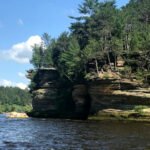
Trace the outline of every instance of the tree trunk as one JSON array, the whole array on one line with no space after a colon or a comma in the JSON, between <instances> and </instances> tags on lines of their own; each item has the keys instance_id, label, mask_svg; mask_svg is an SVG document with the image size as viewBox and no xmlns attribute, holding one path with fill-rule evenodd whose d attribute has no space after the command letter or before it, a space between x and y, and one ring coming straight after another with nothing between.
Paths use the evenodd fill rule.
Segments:
<instances>
[{"instance_id":1,"label":"tree trunk","mask_svg":"<svg viewBox=\"0 0 150 150\"><path fill-rule=\"evenodd\" d=\"M95 59L95 65L97 74L99 77L99 72L97 59Z\"/></svg>"},{"instance_id":2,"label":"tree trunk","mask_svg":"<svg viewBox=\"0 0 150 150\"><path fill-rule=\"evenodd\" d=\"M110 58L109 52L107 52L107 56L109 65L111 70L112 70Z\"/></svg>"},{"instance_id":3,"label":"tree trunk","mask_svg":"<svg viewBox=\"0 0 150 150\"><path fill-rule=\"evenodd\" d=\"M115 57L114 64L114 70L118 69L117 68L117 56L115 54L114 59Z\"/></svg>"},{"instance_id":4,"label":"tree trunk","mask_svg":"<svg viewBox=\"0 0 150 150\"><path fill-rule=\"evenodd\" d=\"M111 64L110 57L109 53L108 48L106 45L107 38L108 37L104 36L104 49L107 54L107 57L110 68L112 71Z\"/></svg>"}]
</instances>

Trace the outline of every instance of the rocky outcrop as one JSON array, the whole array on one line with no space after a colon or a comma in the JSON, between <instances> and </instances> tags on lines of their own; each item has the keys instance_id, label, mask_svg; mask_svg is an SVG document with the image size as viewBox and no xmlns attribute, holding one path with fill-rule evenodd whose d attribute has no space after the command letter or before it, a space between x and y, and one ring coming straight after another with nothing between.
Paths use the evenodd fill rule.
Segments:
<instances>
[{"instance_id":1,"label":"rocky outcrop","mask_svg":"<svg viewBox=\"0 0 150 150\"><path fill-rule=\"evenodd\" d=\"M124 120L145 121L150 121L150 114L148 111L150 107L150 88L141 88L140 84L136 82L132 82L126 79L127 80L103 80L95 81L89 84L89 86L88 91L91 98L91 106L89 115L89 119L100 120L108 119L115 120Z\"/></svg>"},{"instance_id":2,"label":"rocky outcrop","mask_svg":"<svg viewBox=\"0 0 150 150\"><path fill-rule=\"evenodd\" d=\"M32 91L33 101L32 99L32 104L34 112L36 112L35 115L37 114L38 115L42 115L42 113L48 115L49 117L52 113L53 114L57 115L57 108L55 104L54 104L58 97L59 90L59 86L57 84L57 80L59 77L58 72L54 69L40 69L34 77L33 82L37 84L36 85L35 90ZM48 114L46 113L49 112ZM39 114L38 113L39 111Z\"/></svg>"},{"instance_id":3,"label":"rocky outcrop","mask_svg":"<svg viewBox=\"0 0 150 150\"><path fill-rule=\"evenodd\" d=\"M28 114L29 116L36 117L67 117L68 114L69 116L69 109L73 107L71 102L68 102L70 98L68 93L69 93L67 88L61 83L59 74L58 74L57 70L53 68L48 68L50 69L39 69L32 80L32 81L34 84L35 85L33 89L31 89L32 97L32 101L33 111ZM70 106L69 107L68 109L67 101Z\"/></svg>"},{"instance_id":4,"label":"rocky outcrop","mask_svg":"<svg viewBox=\"0 0 150 150\"><path fill-rule=\"evenodd\" d=\"M130 121L135 121L150 122L150 108L144 108L144 105L142 109L142 107L139 109L126 110L120 109L112 109L112 108L100 110L97 114L91 116L90 115L88 119L93 120L115 120L119 121L117 120Z\"/></svg>"},{"instance_id":5,"label":"rocky outcrop","mask_svg":"<svg viewBox=\"0 0 150 150\"><path fill-rule=\"evenodd\" d=\"M88 91L91 98L91 111L90 109L91 114L95 114L96 113L100 110L104 108L119 108L123 107L125 108L130 106L131 107L135 105L150 105L150 91L149 89L145 89L139 88L139 86L136 82L132 82L127 80L126 81L116 80L98 80L100 81L95 81L89 84L89 89Z\"/></svg>"},{"instance_id":6,"label":"rocky outcrop","mask_svg":"<svg viewBox=\"0 0 150 150\"><path fill-rule=\"evenodd\" d=\"M28 118L27 114L25 113L23 113L19 112L21 113L17 112L8 112L10 113L5 113L6 117L11 118L16 118L23 119Z\"/></svg>"},{"instance_id":7,"label":"rocky outcrop","mask_svg":"<svg viewBox=\"0 0 150 150\"><path fill-rule=\"evenodd\" d=\"M111 112L112 112L112 116L116 116L113 114L119 114L122 116L126 115L131 116L135 116L132 114L136 114L133 109L138 106L145 106L150 107L150 88L142 88L138 82L134 82L126 79L122 80L117 78L118 79L99 79L92 81L80 84L73 85L69 84L67 80L63 81L60 77L58 73L53 67L49 69L39 69L32 80L34 82L34 86L31 91L33 100L32 99L33 111L28 115L35 117L43 117L62 118L83 119L87 119L88 116L94 116L96 119L96 115L99 118L107 114L106 116L110 116ZM108 111L105 110L118 110L120 111Z\"/></svg>"}]
</instances>

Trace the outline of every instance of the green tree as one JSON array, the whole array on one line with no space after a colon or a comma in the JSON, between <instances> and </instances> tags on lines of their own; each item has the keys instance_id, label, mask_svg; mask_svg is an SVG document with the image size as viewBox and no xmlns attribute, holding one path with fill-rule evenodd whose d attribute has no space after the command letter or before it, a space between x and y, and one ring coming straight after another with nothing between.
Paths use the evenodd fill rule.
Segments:
<instances>
[{"instance_id":1,"label":"green tree","mask_svg":"<svg viewBox=\"0 0 150 150\"><path fill-rule=\"evenodd\" d=\"M72 82L79 80L81 77L83 70L82 63L83 65L81 58L80 50L80 46L79 46L78 42L75 37L72 37L69 43L68 49L63 52L62 53L60 57L59 63L60 62L59 68L64 76L65 76Z\"/></svg>"},{"instance_id":2,"label":"green tree","mask_svg":"<svg viewBox=\"0 0 150 150\"><path fill-rule=\"evenodd\" d=\"M43 46L35 45L34 44L33 50L32 59L30 61L31 64L33 64L33 66L37 69L41 68L43 63L44 51L42 47Z\"/></svg>"},{"instance_id":3,"label":"green tree","mask_svg":"<svg viewBox=\"0 0 150 150\"><path fill-rule=\"evenodd\" d=\"M42 37L42 43L39 45L35 45L33 48L33 52L31 61L30 61L33 66L37 69L48 67L53 67L52 53L54 42L55 44L55 40L50 37L47 33L44 33Z\"/></svg>"},{"instance_id":4,"label":"green tree","mask_svg":"<svg viewBox=\"0 0 150 150\"><path fill-rule=\"evenodd\" d=\"M60 64L59 60L62 53L66 51L67 50L68 50L70 38L68 32L63 32L58 38L54 44L52 50L52 58L54 65L54 66L58 68L58 67Z\"/></svg>"},{"instance_id":5,"label":"green tree","mask_svg":"<svg viewBox=\"0 0 150 150\"><path fill-rule=\"evenodd\" d=\"M5 87L1 86L0 89L0 112L13 111L25 111L31 109L31 95L30 95L28 90L23 90L16 87Z\"/></svg>"}]
</instances>

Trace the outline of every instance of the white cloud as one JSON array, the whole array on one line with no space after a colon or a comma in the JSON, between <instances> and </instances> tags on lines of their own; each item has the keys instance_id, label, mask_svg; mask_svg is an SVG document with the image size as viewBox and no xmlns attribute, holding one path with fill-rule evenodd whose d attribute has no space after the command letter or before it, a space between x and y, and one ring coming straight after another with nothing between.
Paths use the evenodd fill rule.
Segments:
<instances>
[{"instance_id":1,"label":"white cloud","mask_svg":"<svg viewBox=\"0 0 150 150\"><path fill-rule=\"evenodd\" d=\"M28 86L24 83L20 83L22 82L16 83L9 80L3 79L1 80L0 81L0 86L8 87L6 86L11 87L17 87L21 89L26 89L27 87Z\"/></svg>"},{"instance_id":2,"label":"white cloud","mask_svg":"<svg viewBox=\"0 0 150 150\"><path fill-rule=\"evenodd\" d=\"M22 26L23 24L24 26L24 23L22 19L18 19L17 24Z\"/></svg>"},{"instance_id":3,"label":"white cloud","mask_svg":"<svg viewBox=\"0 0 150 150\"><path fill-rule=\"evenodd\" d=\"M19 87L21 89L26 89L27 87L27 85L23 83L16 83L15 87L16 86Z\"/></svg>"},{"instance_id":4,"label":"white cloud","mask_svg":"<svg viewBox=\"0 0 150 150\"><path fill-rule=\"evenodd\" d=\"M25 74L21 72L18 72L18 76L22 78L25 78Z\"/></svg>"},{"instance_id":5,"label":"white cloud","mask_svg":"<svg viewBox=\"0 0 150 150\"><path fill-rule=\"evenodd\" d=\"M8 80L2 79L4 80L0 80L0 85L3 86L11 86L12 84L12 82Z\"/></svg>"},{"instance_id":6,"label":"white cloud","mask_svg":"<svg viewBox=\"0 0 150 150\"><path fill-rule=\"evenodd\" d=\"M36 44L40 44L42 41L41 37L37 35L29 37L29 39L27 41L15 44L9 49L8 50L4 50L1 52L0 53L0 59L4 59L11 60L15 61L19 63L29 63L30 60L32 55L32 47Z\"/></svg>"}]
</instances>

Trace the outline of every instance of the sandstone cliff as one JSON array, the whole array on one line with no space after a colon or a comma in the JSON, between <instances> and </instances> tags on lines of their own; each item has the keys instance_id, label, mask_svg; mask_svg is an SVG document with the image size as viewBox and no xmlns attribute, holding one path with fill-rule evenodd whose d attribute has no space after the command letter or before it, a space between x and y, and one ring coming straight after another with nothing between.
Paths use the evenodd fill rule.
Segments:
<instances>
[{"instance_id":1,"label":"sandstone cliff","mask_svg":"<svg viewBox=\"0 0 150 150\"><path fill-rule=\"evenodd\" d=\"M49 68L51 69L39 69L35 74L32 80L32 81L34 85L31 90L32 96L32 101L33 111L29 113L29 116L36 117L53 117L51 118L58 117L66 117L68 118L71 113L70 114L70 110L72 111L74 108L73 101L70 100L71 94L70 90L67 85L67 83L65 84L62 82L60 77L58 73L54 68Z\"/></svg>"},{"instance_id":2,"label":"sandstone cliff","mask_svg":"<svg viewBox=\"0 0 150 150\"><path fill-rule=\"evenodd\" d=\"M104 113L108 117L115 113L118 117L119 111L121 116L123 114L128 114L129 117L131 114L135 114L134 110L139 106L144 108L150 106L150 88L141 88L141 85L137 82L132 82L128 80L114 79L99 79L92 81L80 84L72 85L66 81L62 81L56 69L50 68L52 69L42 69L38 70L34 77L32 81L36 84L31 90L33 98L32 104L33 106L33 111L28 115L35 117L45 117L64 118L85 119L89 116L99 117L97 118L104 117Z\"/></svg>"},{"instance_id":3,"label":"sandstone cliff","mask_svg":"<svg viewBox=\"0 0 150 150\"><path fill-rule=\"evenodd\" d=\"M150 93L150 88L143 88L136 82L132 82L128 80L119 80L115 79L117 80L102 80L91 82L89 85L88 92L90 96L91 102L90 112L89 115L89 119L101 120L105 119L126 120L147 121L150 121Z\"/></svg>"},{"instance_id":4,"label":"sandstone cliff","mask_svg":"<svg viewBox=\"0 0 150 150\"><path fill-rule=\"evenodd\" d=\"M131 107L135 105L150 105L150 89L148 88L140 88L140 85L135 82L132 82L128 80L121 80L116 79L112 80L100 80L92 82L89 85L88 91L91 98L91 112L92 114L97 112L102 108L111 108L109 107L116 108L122 108L120 107L128 108L129 106Z\"/></svg>"}]
</instances>

